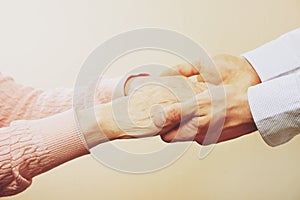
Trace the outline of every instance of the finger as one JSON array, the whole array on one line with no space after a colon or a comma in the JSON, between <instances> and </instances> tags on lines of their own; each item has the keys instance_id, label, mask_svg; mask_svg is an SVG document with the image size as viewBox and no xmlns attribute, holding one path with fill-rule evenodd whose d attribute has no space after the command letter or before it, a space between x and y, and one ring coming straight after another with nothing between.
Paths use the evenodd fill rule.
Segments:
<instances>
[{"instance_id":1,"label":"finger","mask_svg":"<svg viewBox=\"0 0 300 200\"><path fill-rule=\"evenodd\" d=\"M197 81L200 82L205 82L205 79L202 77L206 75L203 73L199 74L197 77Z\"/></svg>"},{"instance_id":2,"label":"finger","mask_svg":"<svg viewBox=\"0 0 300 200\"><path fill-rule=\"evenodd\" d=\"M193 141L197 135L199 123L200 118L198 116L197 118L193 118L180 126L172 130L165 134L161 135L161 139L164 141L169 143L181 141Z\"/></svg>"},{"instance_id":3,"label":"finger","mask_svg":"<svg viewBox=\"0 0 300 200\"><path fill-rule=\"evenodd\" d=\"M156 126L161 128L167 126L177 124L179 123L183 120L192 117L196 112L197 114L197 106L195 102L189 101L185 101L187 102L180 103L176 103L169 106L164 107L160 106L153 106L150 112L151 112L151 117L153 121Z\"/></svg>"},{"instance_id":4,"label":"finger","mask_svg":"<svg viewBox=\"0 0 300 200\"><path fill-rule=\"evenodd\" d=\"M167 76L182 75L188 77L199 74L199 70L194 66L190 64L179 64L181 65L177 65L161 73L161 76Z\"/></svg>"},{"instance_id":5,"label":"finger","mask_svg":"<svg viewBox=\"0 0 300 200\"><path fill-rule=\"evenodd\" d=\"M192 87L195 94L199 94L202 93L208 89L208 85L210 85L204 82L199 82L196 80L192 82Z\"/></svg>"},{"instance_id":6,"label":"finger","mask_svg":"<svg viewBox=\"0 0 300 200\"><path fill-rule=\"evenodd\" d=\"M143 83L143 80L148 80L148 78L149 74L143 73L141 73L137 75L132 75L128 77L127 78L124 83L123 86L124 84L123 88L124 86L124 93L126 97L127 95L127 94L131 93L136 87L142 83ZM146 76L147 78L145 78ZM144 78L146 79L143 79Z\"/></svg>"},{"instance_id":7,"label":"finger","mask_svg":"<svg viewBox=\"0 0 300 200\"><path fill-rule=\"evenodd\" d=\"M201 65L200 72L200 73L197 77L197 81L200 82L205 82L213 84L220 84L222 81L221 75L216 67L212 66Z\"/></svg>"},{"instance_id":8,"label":"finger","mask_svg":"<svg viewBox=\"0 0 300 200\"><path fill-rule=\"evenodd\" d=\"M163 141L167 143L175 142L175 138L179 129L179 127L173 129L172 130L165 134L161 135L160 136Z\"/></svg>"},{"instance_id":9,"label":"finger","mask_svg":"<svg viewBox=\"0 0 300 200\"><path fill-rule=\"evenodd\" d=\"M200 82L206 82L214 84L220 84L222 81L222 79L217 68L214 64L210 63L201 63L201 61L194 65L190 64L181 64L171 68L161 73L161 76L167 76L182 75L188 77L195 75L198 75L197 80Z\"/></svg>"},{"instance_id":10,"label":"finger","mask_svg":"<svg viewBox=\"0 0 300 200\"><path fill-rule=\"evenodd\" d=\"M196 117L207 116L211 111L211 105L210 107L211 102L210 95L208 91L207 90L197 95L196 94L195 98L192 98L187 101L181 103L177 103L167 106L164 107L160 105L156 105L152 107L150 111L150 115L154 124L158 127L161 128L172 125L177 124L184 120L194 117Z\"/></svg>"},{"instance_id":11,"label":"finger","mask_svg":"<svg viewBox=\"0 0 300 200\"><path fill-rule=\"evenodd\" d=\"M193 66L196 66L197 70L198 71L199 71L197 78L198 81L201 82L207 82L213 84L219 84L222 82L222 78L219 72L218 67L213 61L209 59L210 60L200 60Z\"/></svg>"}]
</instances>

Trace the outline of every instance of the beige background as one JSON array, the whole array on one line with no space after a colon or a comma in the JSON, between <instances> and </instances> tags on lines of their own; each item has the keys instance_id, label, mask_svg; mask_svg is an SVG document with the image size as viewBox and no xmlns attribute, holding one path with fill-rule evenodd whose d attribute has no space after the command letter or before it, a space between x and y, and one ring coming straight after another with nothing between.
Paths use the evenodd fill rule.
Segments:
<instances>
[{"instance_id":1,"label":"beige background","mask_svg":"<svg viewBox=\"0 0 300 200\"><path fill-rule=\"evenodd\" d=\"M205 47L212 55L224 52L238 55L246 51L254 48L288 31L300 26L300 0L194 0L112 0L108 1L86 0L51 0L47 1L33 0L0 0L0 68L2 73L12 75L18 82L40 88L69 87L73 86L82 63L92 50L108 38L117 33L139 27L149 26L162 27L177 30L191 37ZM88 156L77 159L35 178L31 187L23 193L10 199L20 200L89 199L150 199L262 199L300 199L300 162L299 153L300 139L296 138L291 142L276 148L271 148L265 145L257 132L243 138L218 145L207 159L201 160L197 158L200 147L195 144L176 163L169 167L151 174L137 175L131 175L117 172L101 165Z\"/></svg>"}]
</instances>

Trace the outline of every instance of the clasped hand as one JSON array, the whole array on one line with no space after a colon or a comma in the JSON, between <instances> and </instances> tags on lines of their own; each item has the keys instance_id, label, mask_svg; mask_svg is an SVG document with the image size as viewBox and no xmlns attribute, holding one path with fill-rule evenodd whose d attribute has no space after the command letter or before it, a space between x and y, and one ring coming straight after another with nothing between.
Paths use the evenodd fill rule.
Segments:
<instances>
[{"instance_id":1,"label":"clasped hand","mask_svg":"<svg viewBox=\"0 0 300 200\"><path fill-rule=\"evenodd\" d=\"M160 135L163 141L167 142L190 141L194 140L200 144L207 145L212 143L225 141L239 137L257 130L251 114L247 96L247 90L249 87L260 83L260 79L249 63L243 58L227 55L222 55L212 58L221 77L221 82L216 82L210 70L204 66L200 66L200 71L193 66L188 64L175 66L174 68L164 72L161 77L144 76L131 79L126 86L126 96L116 99L111 102L106 104L104 109L99 112L99 124L109 140L125 138L132 138L147 137L156 135ZM213 132L209 134L205 134L210 126L213 130L221 119L225 119L222 127L215 130L218 135ZM224 95L218 95L214 96L214 108L212 105L211 93L217 94L222 91ZM180 122L182 130L178 132ZM211 85L208 90L207 84ZM197 75L196 79L192 78Z\"/></svg>"}]
</instances>

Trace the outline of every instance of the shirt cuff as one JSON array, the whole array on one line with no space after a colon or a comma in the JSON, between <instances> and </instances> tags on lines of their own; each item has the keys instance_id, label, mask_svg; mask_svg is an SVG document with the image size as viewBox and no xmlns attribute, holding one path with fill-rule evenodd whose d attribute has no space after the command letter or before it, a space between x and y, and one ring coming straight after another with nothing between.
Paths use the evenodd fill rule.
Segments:
<instances>
[{"instance_id":1,"label":"shirt cuff","mask_svg":"<svg viewBox=\"0 0 300 200\"><path fill-rule=\"evenodd\" d=\"M285 34L277 39L266 44L254 50L253 50L241 55L248 60L256 71L262 81L262 82L273 79L280 76L292 71L297 70L300 66L300 28Z\"/></svg>"},{"instance_id":2,"label":"shirt cuff","mask_svg":"<svg viewBox=\"0 0 300 200\"><path fill-rule=\"evenodd\" d=\"M257 127L262 137L267 144L271 146L276 146L287 142L295 136L300 133L300 119L299 115L300 111L300 74L291 74L293 75L284 76L258 85L248 88L248 96L251 112Z\"/></svg>"}]
</instances>

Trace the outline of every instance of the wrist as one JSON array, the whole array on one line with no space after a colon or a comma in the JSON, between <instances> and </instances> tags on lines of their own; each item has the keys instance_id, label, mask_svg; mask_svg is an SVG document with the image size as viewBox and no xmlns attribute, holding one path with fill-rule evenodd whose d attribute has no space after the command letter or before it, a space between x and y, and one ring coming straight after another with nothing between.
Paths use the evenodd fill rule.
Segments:
<instances>
[{"instance_id":1,"label":"wrist","mask_svg":"<svg viewBox=\"0 0 300 200\"><path fill-rule=\"evenodd\" d=\"M244 124L248 126L245 127L249 127L247 128L251 129L247 132L253 132L257 130L257 128L251 112L250 105L249 103L247 91L245 92L240 92L243 93L242 98L241 98L243 102L242 103L244 109L242 109L243 111L244 112L239 115L244 117L243 121L244 119Z\"/></svg>"},{"instance_id":2,"label":"wrist","mask_svg":"<svg viewBox=\"0 0 300 200\"><path fill-rule=\"evenodd\" d=\"M261 80L258 74L254 68L248 60L244 57L240 57L240 61L241 59L242 64L249 74L251 78L251 86L256 85L262 82L261 81Z\"/></svg>"},{"instance_id":3,"label":"wrist","mask_svg":"<svg viewBox=\"0 0 300 200\"><path fill-rule=\"evenodd\" d=\"M121 130L117 124L114 119L113 109L113 105L110 101L110 103L102 104L98 105L93 108L78 111L78 119L80 127L87 144L90 149L99 144L117 139L126 138L126 134ZM124 98L119 98L118 100Z\"/></svg>"},{"instance_id":4,"label":"wrist","mask_svg":"<svg viewBox=\"0 0 300 200\"><path fill-rule=\"evenodd\" d=\"M120 117L123 115L118 112L114 112L125 108L128 101L127 98L129 97L121 97L109 103L100 105L100 106L95 108L95 113L97 120L97 124L102 134L106 136L107 140L111 140L127 138L133 138L130 136L120 128L122 123L120 122L124 122L122 118Z\"/></svg>"}]
</instances>

